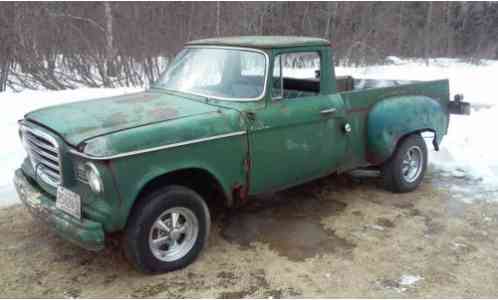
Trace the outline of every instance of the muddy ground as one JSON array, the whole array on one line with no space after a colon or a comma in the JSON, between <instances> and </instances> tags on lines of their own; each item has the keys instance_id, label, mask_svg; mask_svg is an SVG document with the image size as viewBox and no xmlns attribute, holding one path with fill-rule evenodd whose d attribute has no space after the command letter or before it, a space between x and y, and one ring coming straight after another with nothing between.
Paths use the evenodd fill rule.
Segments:
<instances>
[{"instance_id":1,"label":"muddy ground","mask_svg":"<svg viewBox=\"0 0 498 300\"><path fill-rule=\"evenodd\" d=\"M59 238L44 226L39 224L19 205L0 210L0 297L161 297L166 298L189 297L218 297L222 298L261 297L498 297L498 199L495 193L483 193L477 183L464 178L445 177L431 171L417 191L403 195L389 193L382 189L378 178L362 175L331 176L287 191L251 200L250 204L236 212L222 211L216 214L207 249L194 264L180 271L156 276L146 276L134 271L122 255L117 240L111 240L104 252L96 253L83 250Z\"/></svg>"}]
</instances>

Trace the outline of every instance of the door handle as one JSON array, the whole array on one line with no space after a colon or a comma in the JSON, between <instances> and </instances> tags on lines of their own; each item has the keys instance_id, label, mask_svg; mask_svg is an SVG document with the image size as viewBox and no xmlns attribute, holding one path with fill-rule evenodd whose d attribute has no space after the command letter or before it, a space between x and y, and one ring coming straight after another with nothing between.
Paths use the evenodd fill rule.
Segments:
<instances>
[{"instance_id":1,"label":"door handle","mask_svg":"<svg viewBox=\"0 0 498 300\"><path fill-rule=\"evenodd\" d=\"M336 112L336 108L328 108L330 109L325 109L320 111L320 114L324 115L328 114L332 114Z\"/></svg>"}]
</instances>

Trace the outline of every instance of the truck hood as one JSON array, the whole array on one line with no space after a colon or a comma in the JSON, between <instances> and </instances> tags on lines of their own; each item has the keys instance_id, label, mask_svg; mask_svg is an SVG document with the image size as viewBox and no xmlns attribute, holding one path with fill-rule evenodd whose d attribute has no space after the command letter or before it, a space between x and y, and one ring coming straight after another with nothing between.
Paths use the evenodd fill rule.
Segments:
<instances>
[{"instance_id":1,"label":"truck hood","mask_svg":"<svg viewBox=\"0 0 498 300\"><path fill-rule=\"evenodd\" d=\"M200 101L196 101L185 96L175 95L149 91L139 93L72 103L48 107L28 113L24 118L48 127L63 137L67 143L76 146L82 142L95 137L128 129L156 123L168 120L172 120L209 113L219 110L217 106L210 105Z\"/></svg>"}]
</instances>

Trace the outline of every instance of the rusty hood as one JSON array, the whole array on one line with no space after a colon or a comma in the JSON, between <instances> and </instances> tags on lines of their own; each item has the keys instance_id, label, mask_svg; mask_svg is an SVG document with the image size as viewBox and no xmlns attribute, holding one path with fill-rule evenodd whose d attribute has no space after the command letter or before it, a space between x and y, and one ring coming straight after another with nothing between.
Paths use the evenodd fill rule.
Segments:
<instances>
[{"instance_id":1,"label":"rusty hood","mask_svg":"<svg viewBox=\"0 0 498 300\"><path fill-rule=\"evenodd\" d=\"M95 137L117 132L150 124L214 112L221 108L185 96L152 91L138 93L106 98L64 104L45 108L28 113L25 117L26 120L33 121L51 129L63 137L67 143L76 146L82 142Z\"/></svg>"}]
</instances>

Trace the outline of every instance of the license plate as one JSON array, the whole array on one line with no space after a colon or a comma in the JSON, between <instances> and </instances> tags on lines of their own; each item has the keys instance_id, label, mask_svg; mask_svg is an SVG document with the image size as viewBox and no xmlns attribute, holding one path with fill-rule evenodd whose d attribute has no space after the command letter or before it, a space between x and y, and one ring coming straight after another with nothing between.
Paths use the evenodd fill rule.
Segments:
<instances>
[{"instance_id":1,"label":"license plate","mask_svg":"<svg viewBox=\"0 0 498 300\"><path fill-rule=\"evenodd\" d=\"M61 186L59 186L57 190L56 207L57 208L79 219L81 218L81 205L80 196L77 194Z\"/></svg>"}]
</instances>

